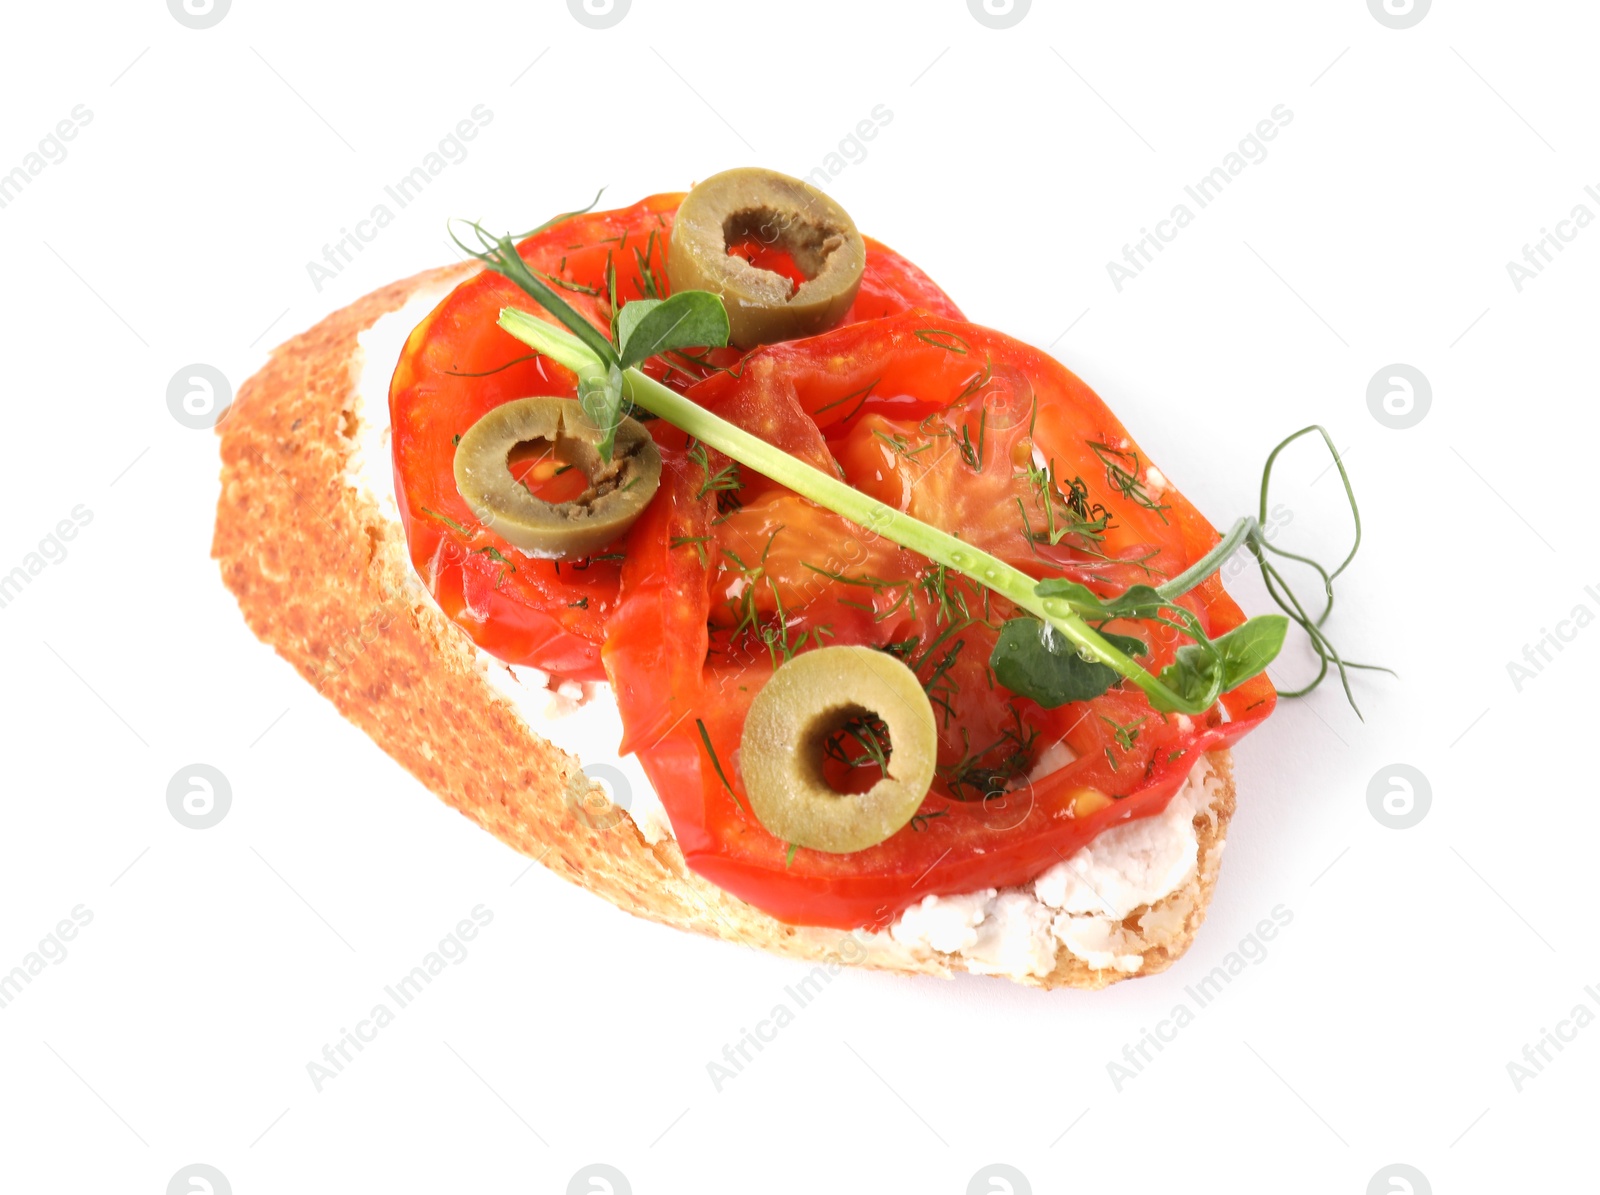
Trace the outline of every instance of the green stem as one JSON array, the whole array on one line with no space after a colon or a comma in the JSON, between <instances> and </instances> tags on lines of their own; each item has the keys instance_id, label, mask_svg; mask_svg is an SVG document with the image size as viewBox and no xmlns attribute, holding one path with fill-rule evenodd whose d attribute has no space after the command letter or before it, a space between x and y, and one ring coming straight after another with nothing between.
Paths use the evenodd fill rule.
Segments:
<instances>
[{"instance_id":1,"label":"green stem","mask_svg":"<svg viewBox=\"0 0 1600 1195\"><path fill-rule=\"evenodd\" d=\"M1190 714L1201 714L1209 705L1186 700L1129 657L1112 646L1082 619L1064 598L1040 598L1035 592L1037 579L942 530L888 506L723 419L631 367L622 372L627 399L760 474L879 535L946 566L995 591L1066 637L1084 658L1107 665L1143 690L1157 709ZM508 332L583 378L602 376L607 367L583 341L525 312L503 308L499 323Z\"/></svg>"},{"instance_id":2,"label":"green stem","mask_svg":"<svg viewBox=\"0 0 1600 1195\"><path fill-rule=\"evenodd\" d=\"M1243 543L1250 539L1258 529L1258 522L1247 516L1240 518L1223 538L1208 552L1182 573L1156 589L1164 599L1174 600L1193 589L1218 569L1223 562Z\"/></svg>"}]
</instances>

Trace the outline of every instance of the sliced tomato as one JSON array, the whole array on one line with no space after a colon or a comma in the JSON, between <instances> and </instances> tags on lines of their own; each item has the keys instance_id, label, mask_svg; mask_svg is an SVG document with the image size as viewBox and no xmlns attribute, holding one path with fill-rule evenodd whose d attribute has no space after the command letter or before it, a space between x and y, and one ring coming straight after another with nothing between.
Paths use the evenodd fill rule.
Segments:
<instances>
[{"instance_id":1,"label":"sliced tomato","mask_svg":"<svg viewBox=\"0 0 1600 1195\"><path fill-rule=\"evenodd\" d=\"M786 922L845 927L884 924L922 896L1027 882L1113 824L1158 813L1181 785L1201 752L1234 740L1269 713L1276 696L1264 676L1242 685L1202 718L1157 715L1139 690L1121 686L1092 701L1046 710L999 687L986 666L1000 624L1017 612L982 589L762 479L745 478L745 489L720 493L720 510L693 546L678 532L676 550L660 522L638 524L627 549L650 561L650 579L624 585L629 618L609 626L605 662L615 684L630 691L623 708L629 738L669 813L691 868ZM1089 387L1043 353L988 329L912 312L756 351L736 375L718 374L691 388L689 396L762 436L842 472L851 483L1038 576L1070 576L1105 594L1175 575L1216 543L1216 532L1180 494L1150 479L1148 459ZM739 744L748 704L784 658L824 643L864 643L890 650L917 670L934 704L940 732L939 774L916 819L884 843L847 856L791 849L748 814L740 779ZM1215 577L1183 599L1210 634L1221 634L1244 618ZM1171 661L1177 638L1141 622L1109 628L1145 638L1151 669ZM694 601L685 603L660 552L664 545L690 568ZM709 452L691 465L689 492L703 490L724 464ZM1063 528L1071 508L1046 510L1041 487L1075 497L1077 533ZM1035 776L1041 758L1073 761Z\"/></svg>"},{"instance_id":2,"label":"sliced tomato","mask_svg":"<svg viewBox=\"0 0 1600 1195\"><path fill-rule=\"evenodd\" d=\"M454 440L487 411L511 399L533 395L574 396L576 383L568 371L534 354L495 323L502 306L538 311L526 294L497 274L486 270L453 290L410 335L390 385L390 409L397 497L413 564L444 612L485 649L510 663L532 665L573 679L601 679L605 628L618 606L623 544L613 545L582 561L530 560L476 521L454 487ZM656 195L627 208L572 217L520 243L517 250L530 265L550 277L568 302L600 328L609 328L612 277L618 303L668 294L666 252L681 193ZM870 238L862 290L846 320L862 320L922 305L959 318L958 309L917 267ZM653 358L648 371L681 388L709 371L686 360L674 369ZM735 367L741 355L736 350L718 350L707 357L707 367Z\"/></svg>"}]
</instances>

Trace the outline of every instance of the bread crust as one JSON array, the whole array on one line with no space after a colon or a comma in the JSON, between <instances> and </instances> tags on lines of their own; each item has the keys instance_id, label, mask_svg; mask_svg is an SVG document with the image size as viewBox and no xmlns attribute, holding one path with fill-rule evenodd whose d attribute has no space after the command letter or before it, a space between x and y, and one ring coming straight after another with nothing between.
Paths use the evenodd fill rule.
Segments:
<instances>
[{"instance_id":1,"label":"bread crust","mask_svg":"<svg viewBox=\"0 0 1600 1195\"><path fill-rule=\"evenodd\" d=\"M359 427L355 387L361 364L357 335L420 291L458 283L478 268L468 263L430 270L367 295L275 349L266 365L245 383L221 425L221 488L212 553L251 628L384 750L442 799L517 850L635 916L792 957L906 973L948 975L965 969L962 957L908 950L884 935L785 925L689 872L674 838L648 844L626 813L596 818L591 801L570 801L568 793L589 788L578 760L535 734L486 677L474 645L423 594L412 571L402 529L345 479ZM1202 921L1213 890L1235 796L1228 751L1210 754L1222 786L1208 809L1196 814L1199 865L1187 886L1123 922L1145 959L1139 976L1164 970L1184 953ZM1052 973L1019 980L1032 986L1098 988L1131 976L1119 970L1096 970L1060 946Z\"/></svg>"}]
</instances>

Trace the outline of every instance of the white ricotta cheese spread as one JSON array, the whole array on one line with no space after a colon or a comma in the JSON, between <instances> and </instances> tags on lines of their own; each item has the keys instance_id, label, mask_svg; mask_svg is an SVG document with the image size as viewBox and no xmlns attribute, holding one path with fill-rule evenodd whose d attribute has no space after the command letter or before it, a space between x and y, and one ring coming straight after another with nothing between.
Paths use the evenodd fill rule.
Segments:
<instances>
[{"instance_id":1,"label":"white ricotta cheese spread","mask_svg":"<svg viewBox=\"0 0 1600 1195\"><path fill-rule=\"evenodd\" d=\"M1094 969L1140 970L1144 960L1121 922L1137 909L1159 901L1188 883L1198 865L1198 837L1193 823L1197 812L1208 812L1219 782L1204 756L1162 813L1111 828L1024 887L948 896L929 896L905 912L887 931L895 942L914 951L963 955L974 970L1013 976L1044 975L1053 969L1057 941Z\"/></svg>"}]
</instances>

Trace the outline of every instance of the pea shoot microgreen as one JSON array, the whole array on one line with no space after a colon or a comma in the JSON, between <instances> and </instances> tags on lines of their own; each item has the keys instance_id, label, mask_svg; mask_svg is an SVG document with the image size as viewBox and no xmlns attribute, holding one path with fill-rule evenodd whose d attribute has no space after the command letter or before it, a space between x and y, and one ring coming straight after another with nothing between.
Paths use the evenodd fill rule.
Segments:
<instances>
[{"instance_id":1,"label":"pea shoot microgreen","mask_svg":"<svg viewBox=\"0 0 1600 1195\"><path fill-rule=\"evenodd\" d=\"M550 284L598 297L598 289L578 286L533 268L522 258L511 235L493 236L479 222L464 222L479 243L476 249L450 232L458 247L517 285L569 330L601 363L602 369L579 372L578 397L583 412L603 433L597 447L602 459L610 461L616 430L624 416L622 372L664 352L691 347L723 347L728 343L729 323L721 298L707 291L685 290L666 298L647 298L624 304L617 303L616 276L608 255L606 282L615 343L555 293ZM634 251L641 273L640 286L646 293L657 294L660 289L645 257ZM647 251L653 248L655 235L652 231Z\"/></svg>"},{"instance_id":2,"label":"pea shoot microgreen","mask_svg":"<svg viewBox=\"0 0 1600 1195\"><path fill-rule=\"evenodd\" d=\"M990 590L1023 613L1005 622L988 665L1005 687L1048 706L1097 696L1116 684L1130 682L1142 690L1156 712L1198 714L1210 708L1220 696L1262 672L1281 650L1291 620L1305 632L1322 664L1316 679L1290 696L1310 692L1335 666L1353 707L1347 669L1373 667L1344 661L1321 630L1332 608L1332 581L1350 562L1360 541L1359 512L1334 442L1319 425L1303 428L1274 448L1263 474L1260 518L1242 518L1210 553L1160 587L1140 584L1108 599L1077 582L1056 578L1042 581L937 527L897 510L727 421L637 369L645 358L691 346L726 345L727 325L720 298L707 292L681 292L665 300L643 299L613 309L613 329L620 349L532 273L507 238L492 238L474 223L483 251L462 247L517 283L567 330L515 308L502 309L500 327L578 376L580 400L600 425L614 430L625 400L679 428L696 440L709 489L739 464L985 588L985 618ZM1329 571L1310 559L1270 545L1262 533L1272 464L1287 445L1313 431L1320 434L1335 459L1356 524L1356 543L1340 566ZM1268 592L1285 613L1257 616L1212 640L1197 617L1177 600L1204 581L1243 543L1260 565ZM1137 451L1090 442L1110 486L1129 502L1166 520L1169 507L1148 490ZM1102 630L1113 619L1147 620L1175 629L1189 639L1157 675L1136 659L1148 652L1143 640ZM1076 480L1064 497L1068 530L1092 544L1109 526L1109 515ZM1323 582L1325 605L1314 615L1297 599L1268 555L1295 560L1314 568ZM930 345L965 355L971 346L953 333L925 328L915 334ZM959 447L968 464L982 468L984 425L981 420L975 445L968 432ZM733 463L713 476L705 448L717 449ZM946 677L963 640L935 665L936 677ZM767 646L787 658L796 646L776 639ZM1044 536L1057 536L1059 526L1047 515ZM931 645L914 667L929 663ZM1106 558L1108 564L1142 563Z\"/></svg>"},{"instance_id":3,"label":"pea shoot microgreen","mask_svg":"<svg viewBox=\"0 0 1600 1195\"><path fill-rule=\"evenodd\" d=\"M1110 600L1098 597L1084 585L1061 579L1044 580L1035 587L1039 597L1064 602L1091 622L1122 618L1150 620L1176 629L1192 640L1177 649L1173 663L1163 670L1158 679L1192 703L1212 701L1265 670L1281 651L1290 621L1301 627L1320 662L1318 674L1303 688L1283 693L1298 697L1318 687L1332 665L1338 671L1347 700L1360 716L1349 682L1348 669L1390 670L1344 660L1321 629L1333 607L1333 580L1351 563L1361 542L1360 513L1343 464L1328 432L1316 424L1293 433L1271 451L1262 474L1259 518L1241 517L1212 550L1175 578L1159 586L1135 585ZM1355 526L1354 544L1342 562L1330 571L1311 558L1272 545L1262 531L1269 505L1271 472L1279 454L1293 442L1314 432L1321 436L1338 469ZM1193 614L1175 601L1205 580L1241 546L1246 546L1257 561L1268 593L1284 613L1254 617L1213 641L1208 637ZM1054 697L1071 687L1068 673L1075 675L1080 689L1089 686L1082 667L1058 660L1061 653L1048 642L1044 623L1023 617L1007 624L995 652L996 673L1007 687L1037 699ZM1268 554L1294 560L1313 569L1322 581L1325 602L1320 613L1309 614ZM1006 676L1025 686L1018 690ZM1009 644L1003 659L1001 646Z\"/></svg>"}]
</instances>

